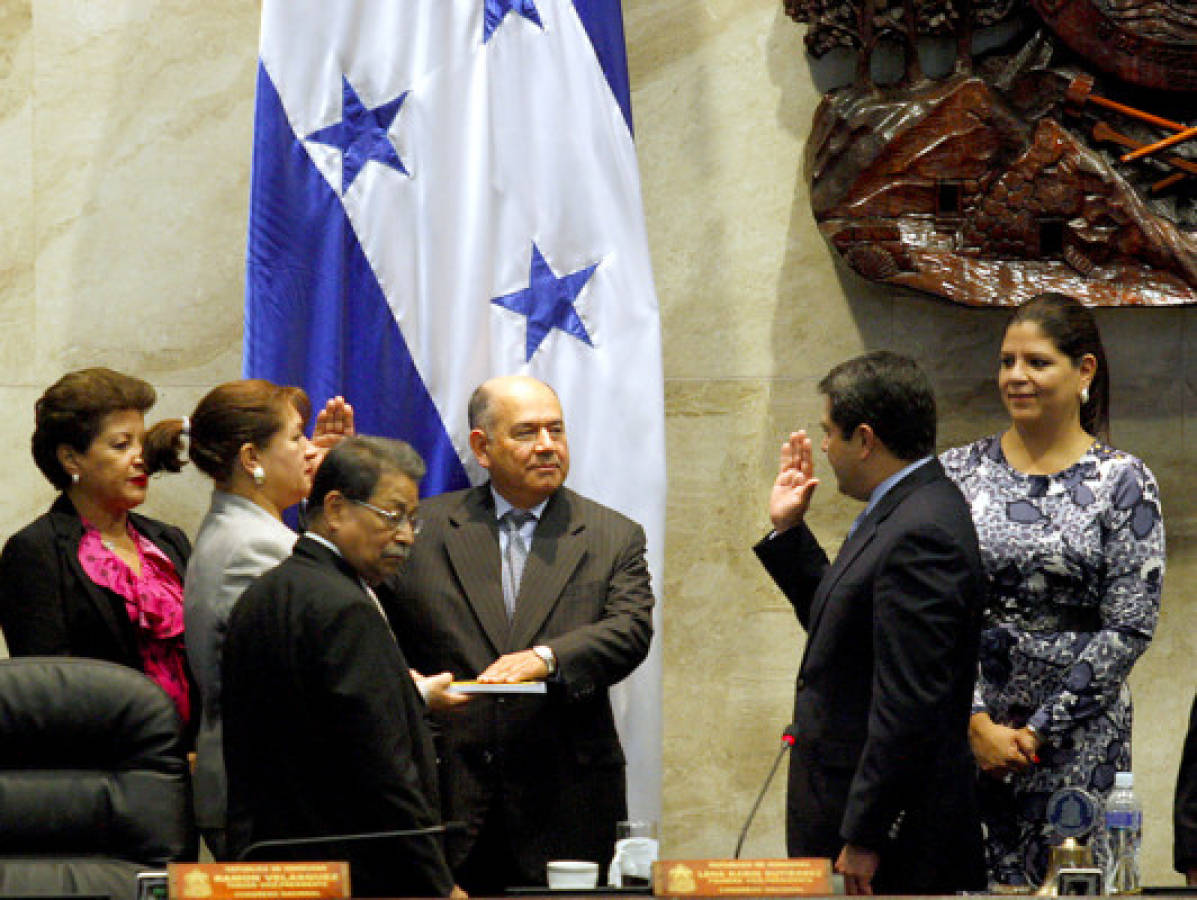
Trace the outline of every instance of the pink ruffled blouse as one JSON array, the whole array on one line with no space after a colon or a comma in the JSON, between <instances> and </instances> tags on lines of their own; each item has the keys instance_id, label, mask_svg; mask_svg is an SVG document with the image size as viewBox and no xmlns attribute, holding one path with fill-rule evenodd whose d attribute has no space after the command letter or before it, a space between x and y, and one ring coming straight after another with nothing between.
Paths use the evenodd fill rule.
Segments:
<instances>
[{"instance_id":1,"label":"pink ruffled blouse","mask_svg":"<svg viewBox=\"0 0 1197 900\"><path fill-rule=\"evenodd\" d=\"M140 562L140 575L136 574L114 551L106 547L98 530L84 518L84 533L78 549L78 559L86 574L98 585L113 591L125 600L127 612L136 629L139 651L146 675L162 687L173 700L185 726L191 719L190 685L187 678L183 635L184 627L183 589L180 575L164 552L129 524L128 532L137 550Z\"/></svg>"}]
</instances>

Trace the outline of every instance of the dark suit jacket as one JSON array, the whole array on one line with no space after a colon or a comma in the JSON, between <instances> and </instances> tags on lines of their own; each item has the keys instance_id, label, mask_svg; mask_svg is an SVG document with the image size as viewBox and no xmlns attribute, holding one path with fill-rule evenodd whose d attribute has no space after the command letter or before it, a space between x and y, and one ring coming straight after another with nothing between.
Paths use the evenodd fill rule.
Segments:
<instances>
[{"instance_id":1,"label":"dark suit jacket","mask_svg":"<svg viewBox=\"0 0 1197 900\"><path fill-rule=\"evenodd\" d=\"M1187 873L1190 869L1197 868L1197 696L1195 696L1192 708L1177 781L1174 806L1174 864L1177 871Z\"/></svg>"},{"instance_id":2,"label":"dark suit jacket","mask_svg":"<svg viewBox=\"0 0 1197 900\"><path fill-rule=\"evenodd\" d=\"M425 524L405 569L392 584L394 595L382 597L410 663L425 674L449 670L458 678L473 678L503 654L543 644L552 648L560 666L547 695L480 697L438 719L445 819L467 821L469 834L449 840L450 864L464 860L492 804L499 804L526 884L544 883L547 859L572 858L608 862L613 851L614 822L626 817L625 763L608 697L608 687L626 677L644 659L651 641L653 600L645 558L645 536L640 525L563 487L551 497L535 530L512 623L508 623L502 598L498 530L489 484L427 500L422 507Z\"/></svg>"},{"instance_id":3,"label":"dark suit jacket","mask_svg":"<svg viewBox=\"0 0 1197 900\"><path fill-rule=\"evenodd\" d=\"M232 609L223 654L224 751L228 782L228 844L233 857L254 841L428 827L437 824L435 758L420 699L403 656L377 608L367 596L355 572L338 554L308 537L302 537L289 558L254 582ZM396 838L387 844L318 850L314 858L349 859L355 896L448 896L453 883L437 837Z\"/></svg>"},{"instance_id":4,"label":"dark suit jacket","mask_svg":"<svg viewBox=\"0 0 1197 900\"><path fill-rule=\"evenodd\" d=\"M64 655L97 658L143 670L135 628L128 615L124 598L95 584L79 564L78 550L83 534L83 523L67 495L61 494L48 511L8 539L0 556L0 623L12 655ZM166 553L182 580L191 546L181 529L130 512L133 527Z\"/></svg>"},{"instance_id":5,"label":"dark suit jacket","mask_svg":"<svg viewBox=\"0 0 1197 900\"><path fill-rule=\"evenodd\" d=\"M974 791L975 771L967 741L968 720L975 677L984 582L974 529L966 502L933 459L895 484L846 541L832 566L805 524L760 542L755 551L793 605L808 635L797 680L794 716L798 739L791 756L787 809L787 840L789 855L836 857L846 841L879 852L882 858L873 886L880 893L942 893L986 887L980 829Z\"/></svg>"}]
</instances>

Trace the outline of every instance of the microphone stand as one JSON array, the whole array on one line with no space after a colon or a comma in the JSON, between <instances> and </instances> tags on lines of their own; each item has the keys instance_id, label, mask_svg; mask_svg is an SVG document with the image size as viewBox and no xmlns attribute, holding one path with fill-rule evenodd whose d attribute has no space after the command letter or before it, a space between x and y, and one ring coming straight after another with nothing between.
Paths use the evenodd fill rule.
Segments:
<instances>
[{"instance_id":1,"label":"microphone stand","mask_svg":"<svg viewBox=\"0 0 1197 900\"><path fill-rule=\"evenodd\" d=\"M742 847L751 824L786 752L792 748L795 742L794 727L792 723L783 730L780 747L762 787L754 802L738 838L732 858L739 859L741 854Z\"/></svg>"}]
</instances>

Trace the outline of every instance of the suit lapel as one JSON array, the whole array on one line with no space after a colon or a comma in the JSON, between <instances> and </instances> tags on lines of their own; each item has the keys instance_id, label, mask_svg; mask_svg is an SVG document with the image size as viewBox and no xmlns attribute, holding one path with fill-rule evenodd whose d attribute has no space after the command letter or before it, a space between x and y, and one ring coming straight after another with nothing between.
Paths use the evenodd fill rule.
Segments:
<instances>
[{"instance_id":1,"label":"suit lapel","mask_svg":"<svg viewBox=\"0 0 1197 900\"><path fill-rule=\"evenodd\" d=\"M118 619L117 610L110 595L87 575L78 559L79 546L83 535L83 526L81 518L67 496L63 493L52 507L52 521L58 546L59 558L63 560L72 577L80 587L83 595L130 657L137 658L137 648L129 642L133 627L128 618Z\"/></svg>"},{"instance_id":2,"label":"suit lapel","mask_svg":"<svg viewBox=\"0 0 1197 900\"><path fill-rule=\"evenodd\" d=\"M564 588L576 570L586 548L585 523L574 516L570 493L562 487L552 496L537 526L523 574L511 629L510 649L516 650L528 647L555 606Z\"/></svg>"},{"instance_id":3,"label":"suit lapel","mask_svg":"<svg viewBox=\"0 0 1197 900\"><path fill-rule=\"evenodd\" d=\"M824 575L812 604L810 633L814 633L829 597L838 581L874 538L879 526L913 491L943 475L942 465L934 458L913 471L892 487L863 520L842 546L835 560Z\"/></svg>"},{"instance_id":4,"label":"suit lapel","mask_svg":"<svg viewBox=\"0 0 1197 900\"><path fill-rule=\"evenodd\" d=\"M815 633L829 597L839 580L851 564L871 541L875 534L878 520L871 514L856 529L844 543L832 564L824 574L812 603L810 633Z\"/></svg>"},{"instance_id":5,"label":"suit lapel","mask_svg":"<svg viewBox=\"0 0 1197 900\"><path fill-rule=\"evenodd\" d=\"M467 601L472 608L497 655L508 645L510 630L502 595L498 526L488 483L468 491L459 506L449 513L445 537L445 544L449 562L462 586Z\"/></svg>"}]
</instances>

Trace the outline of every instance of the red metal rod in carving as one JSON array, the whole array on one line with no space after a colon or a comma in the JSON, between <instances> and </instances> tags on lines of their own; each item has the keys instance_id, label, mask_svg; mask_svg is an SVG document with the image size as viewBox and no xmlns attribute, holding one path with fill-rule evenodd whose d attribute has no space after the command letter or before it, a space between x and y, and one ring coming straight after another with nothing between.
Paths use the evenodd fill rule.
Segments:
<instances>
[{"instance_id":1,"label":"red metal rod in carving","mask_svg":"<svg viewBox=\"0 0 1197 900\"><path fill-rule=\"evenodd\" d=\"M1093 138L1099 142L1112 142L1131 149L1136 149L1145 145L1116 131L1104 121L1097 121L1093 127ZM1177 156L1164 157L1162 161L1174 168L1193 174L1197 174L1197 163Z\"/></svg>"},{"instance_id":2,"label":"red metal rod in carving","mask_svg":"<svg viewBox=\"0 0 1197 900\"><path fill-rule=\"evenodd\" d=\"M1172 121L1100 96L1093 93L1094 79L1091 75L1081 74L1072 79L1067 88L1065 98L1067 107L1074 107L1077 112L1088 102L1136 119L1176 132L1183 132L1189 129L1188 125Z\"/></svg>"},{"instance_id":3,"label":"red metal rod in carving","mask_svg":"<svg viewBox=\"0 0 1197 900\"><path fill-rule=\"evenodd\" d=\"M1166 128L1173 131L1182 132L1187 130L1188 126L1134 108L1096 95L1090 95L1089 102L1140 120Z\"/></svg>"},{"instance_id":4,"label":"red metal rod in carving","mask_svg":"<svg viewBox=\"0 0 1197 900\"><path fill-rule=\"evenodd\" d=\"M1130 162L1151 155L1180 143L1187 141L1197 136L1197 125L1150 144L1145 145L1121 157L1122 163Z\"/></svg>"},{"instance_id":5,"label":"red metal rod in carving","mask_svg":"<svg viewBox=\"0 0 1197 900\"><path fill-rule=\"evenodd\" d=\"M1179 182L1191 176L1183 172L1176 172L1152 184L1151 189L1153 193L1161 193Z\"/></svg>"}]
</instances>

